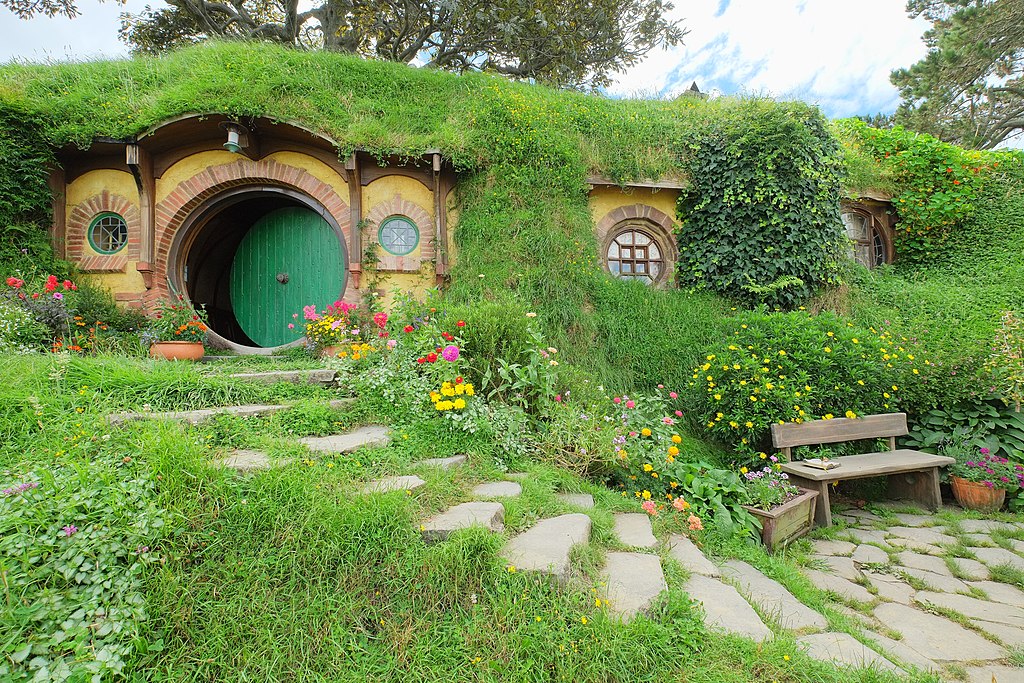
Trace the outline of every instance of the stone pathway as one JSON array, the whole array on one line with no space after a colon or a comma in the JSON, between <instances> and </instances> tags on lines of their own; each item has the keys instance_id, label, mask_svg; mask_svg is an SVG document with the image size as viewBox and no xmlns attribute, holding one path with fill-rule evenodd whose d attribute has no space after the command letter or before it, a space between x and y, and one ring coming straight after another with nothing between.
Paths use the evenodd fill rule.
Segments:
<instances>
[{"instance_id":1,"label":"stone pathway","mask_svg":"<svg viewBox=\"0 0 1024 683\"><path fill-rule=\"evenodd\" d=\"M522 493L522 488L520 484L516 482L502 481L496 482L489 482L481 484L473 488L471 493L474 497L485 498L518 497Z\"/></svg>"},{"instance_id":2,"label":"stone pathway","mask_svg":"<svg viewBox=\"0 0 1024 683\"><path fill-rule=\"evenodd\" d=\"M594 509L595 503L592 494L576 493L556 493L555 497L562 502L569 506L584 509Z\"/></svg>"},{"instance_id":3,"label":"stone pathway","mask_svg":"<svg viewBox=\"0 0 1024 683\"><path fill-rule=\"evenodd\" d=\"M568 579L570 567L569 558L572 546L589 541L592 525L590 517L579 512L540 520L537 524L510 540L502 550L501 555L511 569L538 572L550 575L562 582Z\"/></svg>"},{"instance_id":4,"label":"stone pathway","mask_svg":"<svg viewBox=\"0 0 1024 683\"><path fill-rule=\"evenodd\" d=\"M777 582L767 577L747 563L737 560L730 560L722 565L722 575L738 586L740 593L750 602L758 606L762 612L779 623L783 628L794 630L824 630L829 626L825 617L799 602L787 589Z\"/></svg>"},{"instance_id":5,"label":"stone pathway","mask_svg":"<svg viewBox=\"0 0 1024 683\"><path fill-rule=\"evenodd\" d=\"M659 557L655 555L636 553L610 552L606 556L606 564L602 574L603 594L608 603L608 612L621 621L627 621L640 612L648 610L662 593L668 590Z\"/></svg>"},{"instance_id":6,"label":"stone pathway","mask_svg":"<svg viewBox=\"0 0 1024 683\"><path fill-rule=\"evenodd\" d=\"M348 433L331 435L322 437L306 437L299 439L299 442L307 446L310 450L326 453L348 453L363 447L379 447L387 445L390 441L390 429L377 425L363 426Z\"/></svg>"},{"instance_id":7,"label":"stone pathway","mask_svg":"<svg viewBox=\"0 0 1024 683\"><path fill-rule=\"evenodd\" d=\"M416 476L393 476L371 481L361 490L361 494L386 493L402 490L411 491L425 485L426 481Z\"/></svg>"},{"instance_id":8,"label":"stone pathway","mask_svg":"<svg viewBox=\"0 0 1024 683\"><path fill-rule=\"evenodd\" d=\"M307 384L325 386L331 386L335 384L337 372L329 369L312 369L310 370L292 370L249 373L237 373L230 375L231 378L268 384L283 382L298 384Z\"/></svg>"},{"instance_id":9,"label":"stone pathway","mask_svg":"<svg viewBox=\"0 0 1024 683\"><path fill-rule=\"evenodd\" d=\"M161 419L181 421L195 425L207 421L220 414L232 415L239 417L249 417L266 415L290 409L289 405L241 405L239 406L227 406L186 411L156 412L127 412L112 414L107 417L108 423L113 426L118 426L127 422L154 419Z\"/></svg>"},{"instance_id":10,"label":"stone pathway","mask_svg":"<svg viewBox=\"0 0 1024 683\"><path fill-rule=\"evenodd\" d=\"M623 545L634 547L652 548L659 544L653 533L650 518L646 513L617 513L613 515L615 535Z\"/></svg>"},{"instance_id":11,"label":"stone pathway","mask_svg":"<svg viewBox=\"0 0 1024 683\"><path fill-rule=\"evenodd\" d=\"M473 526L482 526L493 532L501 533L504 529L504 507L501 503L481 502L467 502L453 507L444 512L433 517L422 524L420 528L423 539L428 543L446 540L453 532Z\"/></svg>"},{"instance_id":12,"label":"stone pathway","mask_svg":"<svg viewBox=\"0 0 1024 683\"><path fill-rule=\"evenodd\" d=\"M413 467L435 467L444 470L448 470L462 465L467 462L467 456L463 455L457 455L443 458L435 458L427 459L414 463Z\"/></svg>"}]
</instances>

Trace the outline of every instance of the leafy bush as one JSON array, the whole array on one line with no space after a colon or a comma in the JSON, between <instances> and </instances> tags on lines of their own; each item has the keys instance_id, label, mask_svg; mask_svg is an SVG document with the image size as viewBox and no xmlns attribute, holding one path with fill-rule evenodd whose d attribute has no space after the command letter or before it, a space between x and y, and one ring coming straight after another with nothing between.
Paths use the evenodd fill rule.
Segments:
<instances>
[{"instance_id":1,"label":"leafy bush","mask_svg":"<svg viewBox=\"0 0 1024 683\"><path fill-rule=\"evenodd\" d=\"M916 383L922 371L932 366L911 342L888 331L860 328L830 313L811 315L802 311L781 314L762 311L738 314L733 320L733 336L708 350L703 364L693 369L688 400L692 405L692 416L700 421L707 435L734 448L739 458L757 461L757 454L771 450L770 424L898 411L906 385Z\"/></svg>"},{"instance_id":2,"label":"leafy bush","mask_svg":"<svg viewBox=\"0 0 1024 683\"><path fill-rule=\"evenodd\" d=\"M909 447L936 453L950 443L963 441L973 450L984 447L993 453L1005 457L1017 457L1024 452L1024 414L998 401L967 403L946 409L936 408L914 417L910 424L910 434L902 440Z\"/></svg>"},{"instance_id":3,"label":"leafy bush","mask_svg":"<svg viewBox=\"0 0 1024 683\"><path fill-rule=\"evenodd\" d=\"M9 299L0 297L0 352L12 353L24 353L41 349L46 346L49 338L49 330L41 323L37 322L29 312Z\"/></svg>"}]
</instances>

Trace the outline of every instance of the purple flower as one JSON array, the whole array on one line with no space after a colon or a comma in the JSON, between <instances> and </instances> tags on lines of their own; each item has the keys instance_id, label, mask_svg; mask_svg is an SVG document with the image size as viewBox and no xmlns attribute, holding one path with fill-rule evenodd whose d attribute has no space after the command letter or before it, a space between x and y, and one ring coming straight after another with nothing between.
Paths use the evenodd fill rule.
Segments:
<instances>
[{"instance_id":1,"label":"purple flower","mask_svg":"<svg viewBox=\"0 0 1024 683\"><path fill-rule=\"evenodd\" d=\"M449 362L455 362L459 357L459 348L454 345L447 345L443 350L441 355L443 359Z\"/></svg>"},{"instance_id":2,"label":"purple flower","mask_svg":"<svg viewBox=\"0 0 1024 683\"><path fill-rule=\"evenodd\" d=\"M76 533L79 529L74 524L70 524L63 527L62 530L63 534L67 537L69 537Z\"/></svg>"},{"instance_id":3,"label":"purple flower","mask_svg":"<svg viewBox=\"0 0 1024 683\"><path fill-rule=\"evenodd\" d=\"M980 447L979 452L983 455L987 455L991 452L990 451L987 447Z\"/></svg>"},{"instance_id":4,"label":"purple flower","mask_svg":"<svg viewBox=\"0 0 1024 683\"><path fill-rule=\"evenodd\" d=\"M13 487L0 491L0 494L6 497L18 494L37 487L39 486L39 482L24 482L26 483L19 484Z\"/></svg>"},{"instance_id":5,"label":"purple flower","mask_svg":"<svg viewBox=\"0 0 1024 683\"><path fill-rule=\"evenodd\" d=\"M63 294L59 292L55 292L52 297L57 300L61 300L63 298Z\"/></svg>"}]
</instances>

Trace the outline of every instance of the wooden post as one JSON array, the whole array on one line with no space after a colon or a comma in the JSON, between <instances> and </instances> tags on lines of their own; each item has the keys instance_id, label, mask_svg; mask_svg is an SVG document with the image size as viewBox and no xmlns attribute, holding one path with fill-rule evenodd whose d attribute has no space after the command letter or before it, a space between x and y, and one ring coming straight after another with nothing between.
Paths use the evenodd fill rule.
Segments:
<instances>
[{"instance_id":1,"label":"wooden post","mask_svg":"<svg viewBox=\"0 0 1024 683\"><path fill-rule=\"evenodd\" d=\"M48 177L48 184L51 192L53 217L51 229L51 243L56 257L63 259L67 257L66 248L66 175L64 169L59 167L52 168Z\"/></svg>"},{"instance_id":2,"label":"wooden post","mask_svg":"<svg viewBox=\"0 0 1024 683\"><path fill-rule=\"evenodd\" d=\"M350 218L350 259L349 270L352 281L352 285L357 291L360 287L360 282L363 256L361 242L362 207L361 203L362 183L358 153L354 151L347 160L345 167L348 172Z\"/></svg>"},{"instance_id":3,"label":"wooden post","mask_svg":"<svg viewBox=\"0 0 1024 683\"><path fill-rule=\"evenodd\" d=\"M435 255L435 271L436 283L439 287L443 282L447 272L448 247L447 240L447 223L445 193L446 188L441 179L441 154L434 153L432 159L434 207Z\"/></svg>"},{"instance_id":4,"label":"wooden post","mask_svg":"<svg viewBox=\"0 0 1024 683\"><path fill-rule=\"evenodd\" d=\"M138 144L127 144L126 149L126 162L135 179L139 195L140 221L140 230L139 255L136 269L142 275L144 284L148 290L153 288L154 269L155 221L155 180L152 156Z\"/></svg>"}]
</instances>

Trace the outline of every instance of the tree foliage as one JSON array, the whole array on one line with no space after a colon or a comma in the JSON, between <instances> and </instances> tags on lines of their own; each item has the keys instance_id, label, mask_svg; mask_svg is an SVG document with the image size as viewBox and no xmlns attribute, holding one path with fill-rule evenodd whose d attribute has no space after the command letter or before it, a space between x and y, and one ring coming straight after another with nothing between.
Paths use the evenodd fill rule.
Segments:
<instances>
[{"instance_id":1,"label":"tree foliage","mask_svg":"<svg viewBox=\"0 0 1024 683\"><path fill-rule=\"evenodd\" d=\"M894 71L890 79L899 88L903 101L897 113L897 122L908 127L969 148L990 149L1024 131L1024 0L910 0L907 7L910 16L926 18L933 26L923 35L929 51L925 58L908 68Z\"/></svg>"},{"instance_id":2,"label":"tree foliage","mask_svg":"<svg viewBox=\"0 0 1024 683\"><path fill-rule=\"evenodd\" d=\"M302 10L296 0L169 0L167 8L148 7L139 15L123 14L121 36L137 52L153 54L213 37L267 40L284 44L343 52L404 63L414 63L459 72L474 70L495 72L516 78L535 79L566 87L593 87L608 84L610 74L635 64L653 48L679 44L686 31L664 16L673 6L664 0L561 0L492 2L485 0L326 0Z\"/></svg>"}]
</instances>

